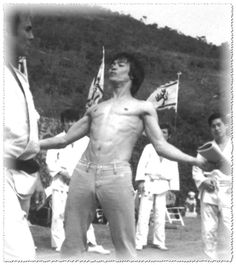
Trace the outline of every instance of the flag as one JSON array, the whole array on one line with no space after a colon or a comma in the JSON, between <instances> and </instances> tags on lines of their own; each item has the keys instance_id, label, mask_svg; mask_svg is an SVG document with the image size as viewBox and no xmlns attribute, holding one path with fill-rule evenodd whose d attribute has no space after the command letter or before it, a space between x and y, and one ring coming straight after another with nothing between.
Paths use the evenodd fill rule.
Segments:
<instances>
[{"instance_id":1,"label":"flag","mask_svg":"<svg viewBox=\"0 0 236 265\"><path fill-rule=\"evenodd\" d=\"M173 108L175 109L175 112L177 112L178 93L179 85L179 80L175 80L177 81L172 81L163 85L159 87L148 97L147 101L148 101L152 102L156 110L161 110Z\"/></svg>"},{"instance_id":2,"label":"flag","mask_svg":"<svg viewBox=\"0 0 236 265\"><path fill-rule=\"evenodd\" d=\"M90 87L86 105L86 108L88 108L98 103L101 98L103 97L104 92L104 80L105 62L105 51L103 46L103 52L101 64L98 71L97 75L93 80Z\"/></svg>"}]
</instances>

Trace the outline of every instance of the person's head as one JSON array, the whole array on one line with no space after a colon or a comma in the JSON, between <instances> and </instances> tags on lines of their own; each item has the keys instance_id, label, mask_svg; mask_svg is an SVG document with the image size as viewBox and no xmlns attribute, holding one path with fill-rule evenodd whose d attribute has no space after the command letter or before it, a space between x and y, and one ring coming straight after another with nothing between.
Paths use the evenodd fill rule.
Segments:
<instances>
[{"instance_id":1,"label":"person's head","mask_svg":"<svg viewBox=\"0 0 236 265\"><path fill-rule=\"evenodd\" d=\"M195 198L195 192L191 191L189 193L188 191L188 196L191 198Z\"/></svg>"},{"instance_id":2,"label":"person's head","mask_svg":"<svg viewBox=\"0 0 236 265\"><path fill-rule=\"evenodd\" d=\"M211 133L213 137L216 141L220 140L226 136L227 134L227 125L225 117L220 113L213 113L208 119L208 124L210 128Z\"/></svg>"},{"instance_id":3,"label":"person's head","mask_svg":"<svg viewBox=\"0 0 236 265\"><path fill-rule=\"evenodd\" d=\"M6 43L5 42L6 48L7 50L8 48L8 54L17 58L21 56L24 57L24 56L28 56L32 41L34 37L33 34L32 29L31 16L29 11L26 11L20 8L16 8L9 10L6 14L6 29L5 33L6 33L5 37Z\"/></svg>"},{"instance_id":4,"label":"person's head","mask_svg":"<svg viewBox=\"0 0 236 265\"><path fill-rule=\"evenodd\" d=\"M160 127L162 131L163 135L166 140L170 140L169 139L171 136L171 128L169 124L165 123L161 124L160 123Z\"/></svg>"},{"instance_id":5,"label":"person's head","mask_svg":"<svg viewBox=\"0 0 236 265\"><path fill-rule=\"evenodd\" d=\"M136 94L140 87L144 79L144 70L140 62L136 59L134 55L127 53L123 52L125 53L119 53L113 57L111 61L111 65L109 71L109 80L112 82L122 82L131 81L131 86L130 90L132 97Z\"/></svg>"},{"instance_id":6,"label":"person's head","mask_svg":"<svg viewBox=\"0 0 236 265\"><path fill-rule=\"evenodd\" d=\"M61 120L62 126L66 133L72 125L79 119L79 113L76 111L72 109L68 109L66 110L61 113L61 118L60 116Z\"/></svg>"}]
</instances>

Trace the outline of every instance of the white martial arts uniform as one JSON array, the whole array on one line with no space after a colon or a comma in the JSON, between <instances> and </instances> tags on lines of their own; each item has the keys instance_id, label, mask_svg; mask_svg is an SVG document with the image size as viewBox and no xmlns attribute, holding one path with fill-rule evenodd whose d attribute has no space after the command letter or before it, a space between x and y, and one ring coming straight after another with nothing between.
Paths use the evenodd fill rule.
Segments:
<instances>
[{"instance_id":1,"label":"white martial arts uniform","mask_svg":"<svg viewBox=\"0 0 236 265\"><path fill-rule=\"evenodd\" d=\"M230 257L230 244L231 222L231 176L223 174L221 171L217 170L212 171L210 175L208 173L208 177L213 176L218 180L217 189L213 192L209 193L208 191L202 189L201 186L202 182L206 180L207 176L205 176L203 171L194 165L193 170L193 177L197 187L199 190L199 197L201 205L201 213L202 233L202 237L204 245L204 252L209 256L213 258L219 258L218 252L225 252L224 256ZM229 162L231 158L231 143L229 139L223 151L223 154ZM222 246L218 246L219 242L221 242ZM217 145L216 141L212 141L213 143Z\"/></svg>"},{"instance_id":2,"label":"white martial arts uniform","mask_svg":"<svg viewBox=\"0 0 236 265\"><path fill-rule=\"evenodd\" d=\"M89 137L86 136L67 146L63 149L54 149L47 151L46 161L51 177L53 178L51 186L47 190L47 194L49 190L51 190L52 196L52 213L51 236L51 246L59 251L63 242L65 238L64 223L64 214L68 191L69 186L65 183L62 180L58 174L61 171L67 171L70 177L72 174L78 161L79 161L89 142ZM94 230L92 224L91 224L87 233L87 237L88 241L94 245L97 245L95 237ZM57 136L62 136L66 134L63 132Z\"/></svg>"},{"instance_id":3,"label":"white martial arts uniform","mask_svg":"<svg viewBox=\"0 0 236 265\"><path fill-rule=\"evenodd\" d=\"M4 78L5 82L4 93L4 158L27 160L33 158L39 152L38 133L38 123L39 116L34 106L32 94L31 94L27 77L17 70L13 68L20 81L24 91L25 97L15 78L9 68L5 67L5 74ZM38 173L28 174L23 171L4 168L4 235L4 260L30 260L35 258L35 248L32 236L28 226L27 215L30 204L30 198L34 191L39 179Z\"/></svg>"},{"instance_id":4,"label":"white martial arts uniform","mask_svg":"<svg viewBox=\"0 0 236 265\"><path fill-rule=\"evenodd\" d=\"M159 157L152 144L145 145L145 147L139 161L137 169L136 177L136 181L144 180L145 190L141 197L140 204L138 221L136 231L136 245L137 249L141 248L147 244L147 240L149 228L149 222L150 214L153 207L154 220L153 237L153 244L157 245L161 247L165 247L165 225L166 203L166 194L168 190L179 190L179 175L178 166L177 162L171 161L167 159Z\"/></svg>"}]
</instances>

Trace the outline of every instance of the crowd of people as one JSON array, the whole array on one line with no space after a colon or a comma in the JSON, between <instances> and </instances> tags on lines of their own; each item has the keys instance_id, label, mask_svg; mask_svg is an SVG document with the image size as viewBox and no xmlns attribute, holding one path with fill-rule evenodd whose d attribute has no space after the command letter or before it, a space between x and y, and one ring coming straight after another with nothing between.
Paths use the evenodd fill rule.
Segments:
<instances>
[{"instance_id":1,"label":"crowd of people","mask_svg":"<svg viewBox=\"0 0 236 265\"><path fill-rule=\"evenodd\" d=\"M128 53L121 53L114 56L108 71L108 83L114 94L111 98L87 109L86 113L79 119L71 112L63 112L62 117L64 132L54 137L39 140L37 122L39 116L35 108L27 76L18 69L18 59L22 56L28 56L33 36L30 13L20 11L9 14L7 23L5 40L7 51L5 64L4 113L4 260L34 260L36 256L34 241L27 222L30 198L34 195L36 205L44 204L46 196L38 174L39 166L35 159L36 154L42 150L47 150L47 163L52 179L51 191L53 216L52 215L51 238L52 247L59 251L63 259L80 259L86 251L95 247L100 247L100 253L106 254L110 252L98 245L91 226L98 203L101 207L108 222L117 259L134 260L137 256L137 252L147 245L148 222L151 209L154 208L154 221L153 246L162 250L167 250L165 243L165 197L168 190L179 189L179 176L177 162L184 162L193 166L193 177L200 192L202 227L202 235L206 254L213 259L218 259L217 245L219 220L230 238L231 181L230 168L230 143L224 118L220 115L211 116L209 124L215 143L225 156L225 160L214 164L201 156L194 157L184 153L168 142L171 132L167 124L160 128L156 111L151 103L134 97L143 82L144 76L143 67L135 57ZM134 192L131 167L129 162L136 142L144 131L150 142L145 148L141 157L136 178L141 199L137 228L135 222ZM230 248L229 239L224 247L229 255Z\"/></svg>"}]
</instances>

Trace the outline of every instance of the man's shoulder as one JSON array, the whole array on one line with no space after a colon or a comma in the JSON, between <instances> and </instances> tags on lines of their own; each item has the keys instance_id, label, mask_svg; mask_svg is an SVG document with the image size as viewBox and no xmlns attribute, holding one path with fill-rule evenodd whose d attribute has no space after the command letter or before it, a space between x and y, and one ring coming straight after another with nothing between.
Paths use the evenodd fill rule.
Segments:
<instances>
[{"instance_id":1,"label":"man's shoulder","mask_svg":"<svg viewBox=\"0 0 236 265\"><path fill-rule=\"evenodd\" d=\"M4 65L4 80L8 82L11 80L12 82L12 79L15 83L15 79L11 71L7 65Z\"/></svg>"},{"instance_id":2,"label":"man's shoulder","mask_svg":"<svg viewBox=\"0 0 236 265\"><path fill-rule=\"evenodd\" d=\"M109 104L109 100L105 100L105 101L100 102L89 107L86 111L85 115L90 115L91 113L92 112L96 109L101 107L107 104Z\"/></svg>"},{"instance_id":3,"label":"man's shoulder","mask_svg":"<svg viewBox=\"0 0 236 265\"><path fill-rule=\"evenodd\" d=\"M150 101L135 99L134 98L134 103L141 109L146 112L156 111L155 110L155 109L153 105Z\"/></svg>"}]
</instances>

